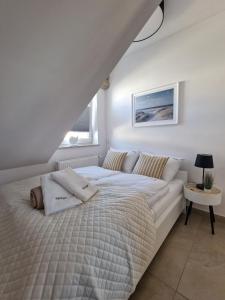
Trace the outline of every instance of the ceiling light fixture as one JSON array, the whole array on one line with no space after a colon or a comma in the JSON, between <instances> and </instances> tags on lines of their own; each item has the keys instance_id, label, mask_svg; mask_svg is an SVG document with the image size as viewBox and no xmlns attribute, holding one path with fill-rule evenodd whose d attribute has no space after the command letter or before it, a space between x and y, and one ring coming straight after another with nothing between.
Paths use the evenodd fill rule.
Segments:
<instances>
[{"instance_id":1,"label":"ceiling light fixture","mask_svg":"<svg viewBox=\"0 0 225 300\"><path fill-rule=\"evenodd\" d=\"M138 35L133 42L136 43L144 41L150 38L158 32L162 25L164 20L164 1L162 1L155 11L151 17L147 22L141 31Z\"/></svg>"}]
</instances>

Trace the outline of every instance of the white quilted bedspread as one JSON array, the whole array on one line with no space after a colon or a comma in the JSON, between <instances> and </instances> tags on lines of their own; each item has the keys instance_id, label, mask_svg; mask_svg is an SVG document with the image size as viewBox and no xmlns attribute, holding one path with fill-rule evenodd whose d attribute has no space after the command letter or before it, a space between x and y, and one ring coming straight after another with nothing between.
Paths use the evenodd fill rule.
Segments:
<instances>
[{"instance_id":1,"label":"white quilted bedspread","mask_svg":"<svg viewBox=\"0 0 225 300\"><path fill-rule=\"evenodd\" d=\"M15 300L38 299L128 299L153 257L155 242L155 229L152 214L146 200L147 194L136 189L115 185L104 184L104 180L99 186L100 192L90 201L77 207L58 214L47 217L42 212L31 208L29 200L29 190L40 183L38 178L33 178L4 186L1 190L0 211L0 300L11 299Z\"/></svg>"}]
</instances>

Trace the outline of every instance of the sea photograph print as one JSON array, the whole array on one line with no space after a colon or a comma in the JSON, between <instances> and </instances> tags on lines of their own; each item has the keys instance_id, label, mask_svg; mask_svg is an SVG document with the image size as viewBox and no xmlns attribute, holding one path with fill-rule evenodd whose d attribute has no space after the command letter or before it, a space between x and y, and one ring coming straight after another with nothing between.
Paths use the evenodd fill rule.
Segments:
<instances>
[{"instance_id":1,"label":"sea photograph print","mask_svg":"<svg viewBox=\"0 0 225 300\"><path fill-rule=\"evenodd\" d=\"M178 96L179 83L172 84L149 90L144 92L133 94L132 98L133 122L133 127L152 126L176 124L178 124Z\"/></svg>"}]
</instances>

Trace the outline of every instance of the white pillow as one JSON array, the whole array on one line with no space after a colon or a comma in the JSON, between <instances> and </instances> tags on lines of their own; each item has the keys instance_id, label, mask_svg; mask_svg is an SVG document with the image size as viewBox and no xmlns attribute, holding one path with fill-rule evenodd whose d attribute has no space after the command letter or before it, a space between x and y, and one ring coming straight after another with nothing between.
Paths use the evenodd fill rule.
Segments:
<instances>
[{"instance_id":1,"label":"white pillow","mask_svg":"<svg viewBox=\"0 0 225 300\"><path fill-rule=\"evenodd\" d=\"M111 148L110 149L111 151L122 152L127 152L127 154L123 162L122 169L120 170L126 173L132 173L132 172L137 161L139 157L139 152L137 151L132 151L134 150L129 151L125 151L117 149Z\"/></svg>"},{"instance_id":2,"label":"white pillow","mask_svg":"<svg viewBox=\"0 0 225 300\"><path fill-rule=\"evenodd\" d=\"M161 178L166 181L168 182L172 180L173 180L180 168L181 162L181 160L179 159L174 158L170 157L165 167Z\"/></svg>"}]
</instances>

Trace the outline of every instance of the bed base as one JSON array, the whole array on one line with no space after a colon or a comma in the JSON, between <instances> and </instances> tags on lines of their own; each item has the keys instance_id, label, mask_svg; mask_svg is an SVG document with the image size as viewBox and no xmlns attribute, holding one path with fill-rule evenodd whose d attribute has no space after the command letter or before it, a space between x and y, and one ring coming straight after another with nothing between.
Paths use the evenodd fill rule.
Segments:
<instances>
[{"instance_id":1,"label":"bed base","mask_svg":"<svg viewBox=\"0 0 225 300\"><path fill-rule=\"evenodd\" d=\"M156 222L155 224L156 228L156 240L154 253L154 257L155 255L163 243L170 231L181 214L184 210L185 205L185 201L183 195L184 194L179 194L173 202L173 204L169 207L164 212Z\"/></svg>"}]
</instances>

